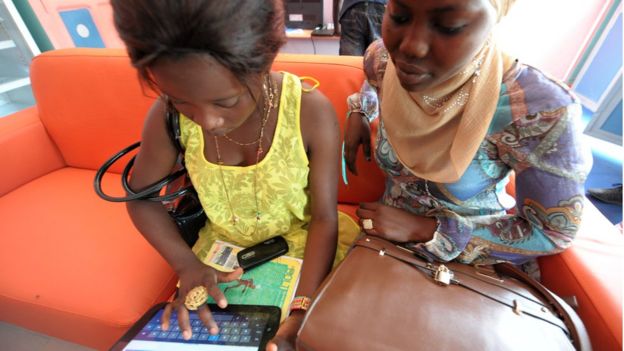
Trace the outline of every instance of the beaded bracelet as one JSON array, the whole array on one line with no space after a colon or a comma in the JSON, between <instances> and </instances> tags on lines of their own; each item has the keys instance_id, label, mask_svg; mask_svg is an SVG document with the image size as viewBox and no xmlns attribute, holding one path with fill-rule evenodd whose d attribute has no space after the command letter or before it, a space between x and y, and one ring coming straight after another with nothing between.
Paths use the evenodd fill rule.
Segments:
<instances>
[{"instance_id":1,"label":"beaded bracelet","mask_svg":"<svg viewBox=\"0 0 624 351\"><path fill-rule=\"evenodd\" d=\"M296 296L292 301L290 305L290 312L292 312L296 310L301 310L306 311L308 310L310 306L312 301L311 298L304 296Z\"/></svg>"}]
</instances>

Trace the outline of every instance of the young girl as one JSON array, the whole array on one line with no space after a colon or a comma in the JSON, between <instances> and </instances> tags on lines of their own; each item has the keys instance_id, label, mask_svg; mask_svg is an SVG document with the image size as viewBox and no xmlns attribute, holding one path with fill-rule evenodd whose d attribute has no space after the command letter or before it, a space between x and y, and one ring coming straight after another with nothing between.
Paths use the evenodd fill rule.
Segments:
<instances>
[{"instance_id":1,"label":"young girl","mask_svg":"<svg viewBox=\"0 0 624 351\"><path fill-rule=\"evenodd\" d=\"M275 0L112 0L115 25L141 78L161 95L148 113L131 183L133 189L139 190L169 174L176 161L177 152L167 133L165 118L167 108L173 108L180 113L180 126L187 170L209 219L199 234L199 239L192 251L179 236L176 227L161 204L142 201L128 203L128 210L136 226L176 271L180 280L179 295L166 309L162 327L166 330L171 311L176 309L184 338L189 339L192 333L184 300L189 291L200 286L224 308L228 303L216 283L237 279L243 271L221 273L201 262L216 239L242 246L250 246L276 235L283 235L289 246L289 255L304 259L294 307L267 348L273 350L291 347L304 315L309 298L330 270L336 253L339 219L341 244L338 249L338 260L359 230L357 224L337 212L337 179L339 160L339 132L335 114L329 101L317 90L306 92L299 79L293 74L270 72L271 65L284 39L282 2ZM198 315L213 334L218 328L205 304L198 308Z\"/></svg>"}]
</instances>

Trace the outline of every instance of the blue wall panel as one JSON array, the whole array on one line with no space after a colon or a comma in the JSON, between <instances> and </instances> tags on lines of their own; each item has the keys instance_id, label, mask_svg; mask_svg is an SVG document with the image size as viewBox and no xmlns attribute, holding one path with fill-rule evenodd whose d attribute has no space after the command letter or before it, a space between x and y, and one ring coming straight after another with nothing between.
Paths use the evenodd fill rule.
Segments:
<instances>
[{"instance_id":1,"label":"blue wall panel","mask_svg":"<svg viewBox=\"0 0 624 351\"><path fill-rule=\"evenodd\" d=\"M579 93L584 96L597 103L606 91L609 85L622 67L623 38L622 31L622 15L620 12L614 26L610 30L594 58L575 89Z\"/></svg>"},{"instance_id":2,"label":"blue wall panel","mask_svg":"<svg viewBox=\"0 0 624 351\"><path fill-rule=\"evenodd\" d=\"M103 48L105 47L104 43L98 30L88 9L83 8L81 9L77 9L64 11L60 11L59 13L70 35L72 40L76 47Z\"/></svg>"},{"instance_id":3,"label":"blue wall panel","mask_svg":"<svg viewBox=\"0 0 624 351\"><path fill-rule=\"evenodd\" d=\"M608 117L600 128L602 130L614 134L622 136L622 109L623 105L621 99L618 104Z\"/></svg>"}]
</instances>

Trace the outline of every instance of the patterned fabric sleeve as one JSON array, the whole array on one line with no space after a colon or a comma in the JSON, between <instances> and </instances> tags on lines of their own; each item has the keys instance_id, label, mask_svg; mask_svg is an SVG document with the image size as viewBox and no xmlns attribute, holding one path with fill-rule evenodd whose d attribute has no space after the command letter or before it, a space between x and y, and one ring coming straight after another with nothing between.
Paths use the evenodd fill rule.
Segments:
<instances>
[{"instance_id":1,"label":"patterned fabric sleeve","mask_svg":"<svg viewBox=\"0 0 624 351\"><path fill-rule=\"evenodd\" d=\"M381 38L371 44L366 51L364 57L364 69L366 77L359 92L354 93L347 98L348 107L348 116L353 112L357 112L361 113L371 122L375 120L379 114L379 104L378 97L381 88L380 84L384 73L388 55Z\"/></svg>"},{"instance_id":2,"label":"patterned fabric sleeve","mask_svg":"<svg viewBox=\"0 0 624 351\"><path fill-rule=\"evenodd\" d=\"M528 116L506 128L503 132L491 135L488 139L494 144L498 157L516 173L516 204L515 214L499 215L461 215L447 208L433 210L439 224L432 240L419 246L438 259L446 261L454 259L467 263L491 262L502 260L520 264L539 256L559 253L570 246L578 230L584 205L584 181L591 167L591 154L582 144L582 132L579 126L581 109L577 103L551 111Z\"/></svg>"}]
</instances>

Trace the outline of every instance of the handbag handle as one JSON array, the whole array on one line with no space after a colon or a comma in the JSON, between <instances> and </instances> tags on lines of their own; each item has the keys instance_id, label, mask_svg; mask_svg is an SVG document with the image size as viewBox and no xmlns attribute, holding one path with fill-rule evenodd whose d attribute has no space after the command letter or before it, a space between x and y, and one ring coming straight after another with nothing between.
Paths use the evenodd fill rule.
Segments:
<instances>
[{"instance_id":1,"label":"handbag handle","mask_svg":"<svg viewBox=\"0 0 624 351\"><path fill-rule=\"evenodd\" d=\"M508 276L524 283L533 288L542 295L557 312L560 317L569 330L572 341L577 351L591 351L592 349L589 337L584 325L574 310L559 297L537 282L522 271L510 263L504 262L493 265L497 273Z\"/></svg>"},{"instance_id":2,"label":"handbag handle","mask_svg":"<svg viewBox=\"0 0 624 351\"><path fill-rule=\"evenodd\" d=\"M159 196L161 190L171 183L187 174L186 168L183 167L166 177L142 190L140 192L136 192L129 186L129 176L136 158L135 154L128 162L124 169L121 177L122 185L128 195L127 198L133 196L138 197L139 200L147 200L157 202L163 202L172 201L194 190L194 188L190 185L182 188L174 192Z\"/></svg>"},{"instance_id":3,"label":"handbag handle","mask_svg":"<svg viewBox=\"0 0 624 351\"><path fill-rule=\"evenodd\" d=\"M98 196L105 200L112 202L125 202L137 200L142 200L161 201L165 200L170 201L174 198L188 192L187 189L182 189L173 194L165 195L168 198L159 197L160 190L170 183L186 174L186 169L179 170L165 177L141 191L137 192L132 191L129 187L126 187L127 195L117 197L106 194L102 188L102 180L105 174L111 166L121 158L133 150L140 146L140 142L136 142L120 151L107 160L98 170L94 178L94 189ZM122 181L126 179L134 161L134 155L126 166L123 173Z\"/></svg>"},{"instance_id":4,"label":"handbag handle","mask_svg":"<svg viewBox=\"0 0 624 351\"><path fill-rule=\"evenodd\" d=\"M172 193L160 195L161 190L171 183L187 174L184 164L184 149L181 143L181 136L179 120L179 114L175 109L167 98L166 122L167 131L173 145L179 153L178 160L181 168L152 184L140 191L136 192L129 187L129 175L134 164L136 154L129 160L122 173L122 185L127 195L116 197L105 194L102 188L102 179L109 168L121 158L140 146L141 142L137 142L125 148L114 155L103 164L97 171L94 180L94 189L98 196L105 200L112 202L127 202L137 200L147 200L157 202L161 202L172 201L194 190L191 185L187 186Z\"/></svg>"}]
</instances>

